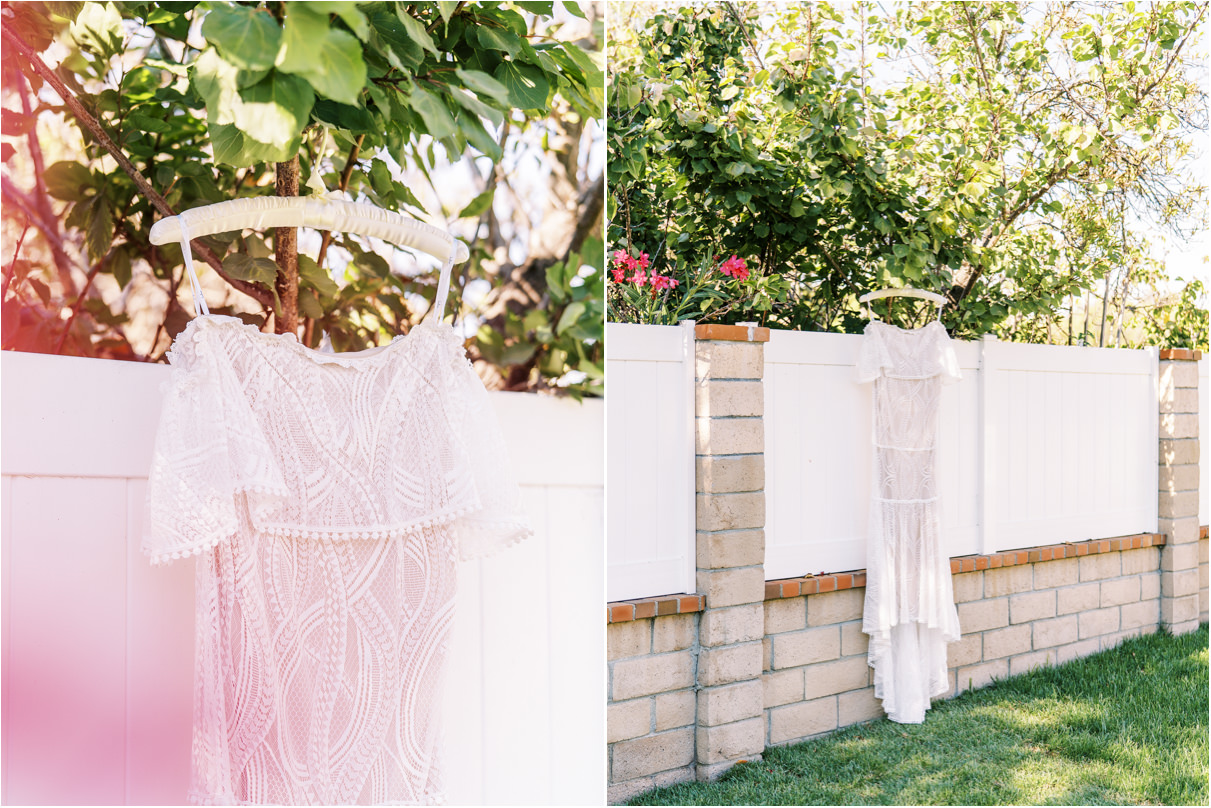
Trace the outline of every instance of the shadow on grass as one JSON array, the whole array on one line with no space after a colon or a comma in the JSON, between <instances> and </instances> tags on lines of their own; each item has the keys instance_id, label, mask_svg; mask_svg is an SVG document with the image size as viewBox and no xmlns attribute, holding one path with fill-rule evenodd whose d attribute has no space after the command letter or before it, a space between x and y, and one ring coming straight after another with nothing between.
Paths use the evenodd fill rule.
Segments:
<instances>
[{"instance_id":1,"label":"shadow on grass","mask_svg":"<svg viewBox=\"0 0 1211 808\"><path fill-rule=\"evenodd\" d=\"M883 720L844 729L824 739L767 750L763 760L739 765L716 783L689 783L649 792L632 800L635 805L758 804L1040 804L1207 804L1208 716L1207 626L1180 638L1161 633L1132 640L1112 650L1059 667L1038 670L938 704L922 725L901 725Z\"/></svg>"}]
</instances>

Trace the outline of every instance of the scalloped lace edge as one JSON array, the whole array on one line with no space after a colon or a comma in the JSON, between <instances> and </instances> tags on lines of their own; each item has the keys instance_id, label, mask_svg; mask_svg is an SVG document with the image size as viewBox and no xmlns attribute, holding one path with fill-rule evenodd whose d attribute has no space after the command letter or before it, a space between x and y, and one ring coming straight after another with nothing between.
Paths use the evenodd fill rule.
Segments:
<instances>
[{"instance_id":1,"label":"scalloped lace edge","mask_svg":"<svg viewBox=\"0 0 1211 808\"><path fill-rule=\"evenodd\" d=\"M482 506L475 505L455 509L403 525L383 526L354 530L340 530L332 531L297 528L281 525L273 525L254 528L256 533L276 537L338 541L360 541L382 539L408 535L430 528L448 526L473 513L483 510ZM489 557L533 535L533 529L520 521L506 520L477 520L476 524L466 526L478 531L504 528L510 531L507 540L496 542L485 550L465 554L459 549L458 556L462 561ZM169 552L153 552L143 548L144 554L149 556L151 565L159 566L181 559L200 555L235 537L238 529L224 535L219 535Z\"/></svg>"}]
</instances>

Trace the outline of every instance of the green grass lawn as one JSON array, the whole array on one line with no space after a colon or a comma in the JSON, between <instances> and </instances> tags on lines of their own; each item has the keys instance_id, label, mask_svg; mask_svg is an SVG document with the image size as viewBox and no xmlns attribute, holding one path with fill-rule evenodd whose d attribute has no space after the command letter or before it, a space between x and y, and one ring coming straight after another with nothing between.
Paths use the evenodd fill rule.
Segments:
<instances>
[{"instance_id":1,"label":"green grass lawn","mask_svg":"<svg viewBox=\"0 0 1211 808\"><path fill-rule=\"evenodd\" d=\"M1204 623L1198 631L1176 638L1162 632L1128 641L1114 649L1058 667L1035 671L935 705L922 725L899 725L884 719L839 731L826 738L766 751L763 761L739 764L716 783L690 783L654 790L632 799L631 805L763 805L863 804L1074 805L1135 804L1208 805L1208 627Z\"/></svg>"}]
</instances>

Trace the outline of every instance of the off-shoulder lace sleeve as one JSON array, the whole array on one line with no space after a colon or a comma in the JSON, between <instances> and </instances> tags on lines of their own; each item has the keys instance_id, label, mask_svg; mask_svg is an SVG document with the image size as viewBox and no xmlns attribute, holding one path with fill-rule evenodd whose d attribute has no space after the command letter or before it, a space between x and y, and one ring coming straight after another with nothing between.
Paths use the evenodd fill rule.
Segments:
<instances>
[{"instance_id":1,"label":"off-shoulder lace sleeve","mask_svg":"<svg viewBox=\"0 0 1211 808\"><path fill-rule=\"evenodd\" d=\"M961 380L962 375L953 342L943 327L938 327L938 359L940 380L942 384L954 384Z\"/></svg>"},{"instance_id":2,"label":"off-shoulder lace sleeve","mask_svg":"<svg viewBox=\"0 0 1211 808\"><path fill-rule=\"evenodd\" d=\"M881 338L877 329L873 328L868 324L862 340L857 367L857 382L862 383L872 382L882 374L885 368L889 368L894 365L886 346Z\"/></svg>"},{"instance_id":3,"label":"off-shoulder lace sleeve","mask_svg":"<svg viewBox=\"0 0 1211 808\"><path fill-rule=\"evenodd\" d=\"M171 355L173 369L166 385L148 484L150 524L141 546L154 565L194 555L231 538L238 529L238 494L245 493L247 506L254 511L265 510L287 493L281 473L246 401L229 389L233 381L209 353L200 327L192 326L176 340Z\"/></svg>"},{"instance_id":4,"label":"off-shoulder lace sleeve","mask_svg":"<svg viewBox=\"0 0 1211 808\"><path fill-rule=\"evenodd\" d=\"M461 516L455 523L460 559L468 560L490 554L532 534L522 507L519 490L495 413L484 386L464 357L456 361L451 377L451 388L447 411L451 431L459 458L455 473L469 475L477 495L479 507Z\"/></svg>"}]
</instances>

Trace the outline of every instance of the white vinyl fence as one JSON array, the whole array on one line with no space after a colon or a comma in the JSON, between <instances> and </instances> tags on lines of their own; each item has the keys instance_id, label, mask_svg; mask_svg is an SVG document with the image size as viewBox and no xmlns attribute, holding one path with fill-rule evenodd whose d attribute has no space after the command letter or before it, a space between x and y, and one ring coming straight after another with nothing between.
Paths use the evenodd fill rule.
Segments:
<instances>
[{"instance_id":1,"label":"white vinyl fence","mask_svg":"<svg viewBox=\"0 0 1211 808\"><path fill-rule=\"evenodd\" d=\"M1205 355L1198 363L1199 389L1200 436L1199 447L1200 451L1199 468L1200 491L1199 498L1199 525L1206 526L1211 515L1211 431L1207 427L1207 414L1211 412L1211 380L1209 380L1209 366L1211 360Z\"/></svg>"},{"instance_id":2,"label":"white vinyl fence","mask_svg":"<svg viewBox=\"0 0 1211 808\"><path fill-rule=\"evenodd\" d=\"M1156 350L1135 351L1006 343L987 338L978 343L955 343L964 379L944 389L940 415L937 464L944 534L949 556L1155 531L1157 522ZM870 475L871 386L856 384L854 369L862 336L774 331L766 348L766 449L767 457L766 578L772 579L864 567Z\"/></svg>"},{"instance_id":3,"label":"white vinyl fence","mask_svg":"<svg viewBox=\"0 0 1211 808\"><path fill-rule=\"evenodd\" d=\"M694 325L677 326L606 325L606 372L609 388L606 411L608 443L607 454L607 597L610 601L694 591L695 482L694 401Z\"/></svg>"},{"instance_id":4,"label":"white vinyl fence","mask_svg":"<svg viewBox=\"0 0 1211 808\"><path fill-rule=\"evenodd\" d=\"M938 467L944 538L951 556L1154 531L1157 523L1157 352L1004 343L991 339L955 343L963 380L944 389L939 422ZM864 568L871 457L871 387L854 381L861 335L774 331L765 347L766 579ZM693 590L694 528L693 521L692 332L682 327L607 325L608 423L608 599L617 600ZM1207 360L1203 360L1201 389L1205 402Z\"/></svg>"},{"instance_id":5,"label":"white vinyl fence","mask_svg":"<svg viewBox=\"0 0 1211 808\"><path fill-rule=\"evenodd\" d=\"M182 804L188 787L194 623L192 563L152 568L140 551L144 491L166 366L2 352L3 451L0 460L0 535L3 545L3 803L8 804ZM462 566L448 705L449 787L452 803L601 804L606 776L599 746L605 734L601 695L604 691L601 560L603 535L603 413L600 401L574 402L516 394L492 394L516 464L535 537L488 559Z\"/></svg>"}]
</instances>

